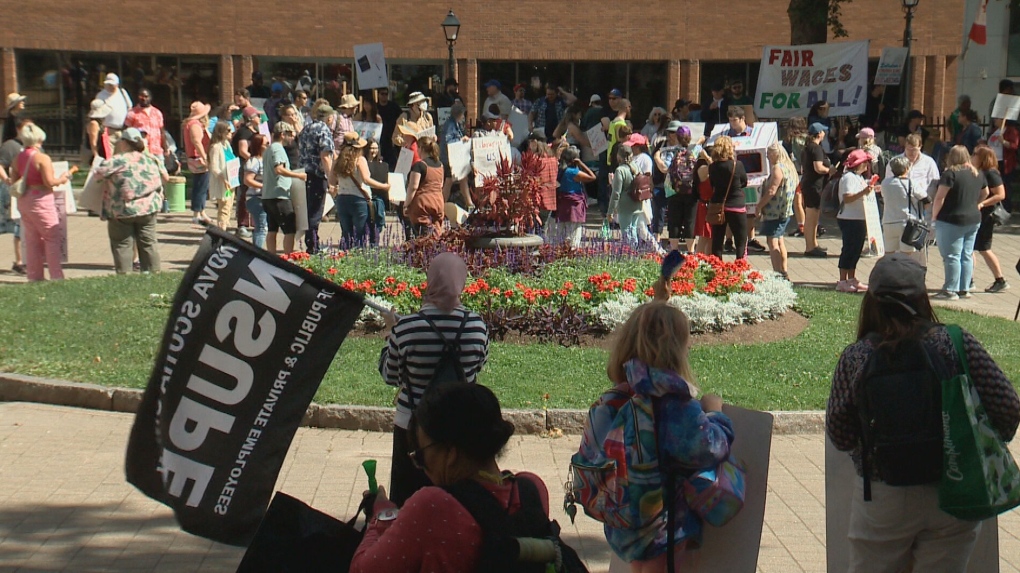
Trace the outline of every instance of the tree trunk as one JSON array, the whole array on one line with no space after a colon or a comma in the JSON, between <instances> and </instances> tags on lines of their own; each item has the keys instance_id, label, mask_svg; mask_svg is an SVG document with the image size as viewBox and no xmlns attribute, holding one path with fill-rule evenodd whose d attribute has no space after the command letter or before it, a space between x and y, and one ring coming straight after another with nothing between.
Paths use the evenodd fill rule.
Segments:
<instances>
[{"instance_id":1,"label":"tree trunk","mask_svg":"<svg viewBox=\"0 0 1020 573\"><path fill-rule=\"evenodd\" d=\"M796 45L826 43L828 38L829 0L790 0L788 11L791 28L791 44Z\"/></svg>"}]
</instances>

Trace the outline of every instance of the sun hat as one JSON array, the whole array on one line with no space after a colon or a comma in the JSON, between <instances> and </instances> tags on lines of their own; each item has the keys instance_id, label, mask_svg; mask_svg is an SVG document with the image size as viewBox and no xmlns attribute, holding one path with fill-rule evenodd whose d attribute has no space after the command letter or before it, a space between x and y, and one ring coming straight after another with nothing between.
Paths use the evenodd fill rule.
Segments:
<instances>
[{"instance_id":1,"label":"sun hat","mask_svg":"<svg viewBox=\"0 0 1020 573\"><path fill-rule=\"evenodd\" d=\"M402 123L398 125L398 130L401 134L406 136L417 137L417 132L414 127L414 126L408 123Z\"/></svg>"},{"instance_id":2,"label":"sun hat","mask_svg":"<svg viewBox=\"0 0 1020 573\"><path fill-rule=\"evenodd\" d=\"M91 102L90 107L89 118L96 119L102 119L112 113L112 109L103 100L95 99Z\"/></svg>"},{"instance_id":3,"label":"sun hat","mask_svg":"<svg viewBox=\"0 0 1020 573\"><path fill-rule=\"evenodd\" d=\"M673 120L669 123L666 130L668 132L677 132L682 126L681 122Z\"/></svg>"},{"instance_id":4,"label":"sun hat","mask_svg":"<svg viewBox=\"0 0 1020 573\"><path fill-rule=\"evenodd\" d=\"M426 97L420 92L416 92L409 93L408 105L412 105L418 103L426 101Z\"/></svg>"},{"instance_id":5,"label":"sun hat","mask_svg":"<svg viewBox=\"0 0 1020 573\"><path fill-rule=\"evenodd\" d=\"M355 108L359 106L359 102L357 98L352 94L345 94L341 99L338 107L341 109L350 109Z\"/></svg>"},{"instance_id":6,"label":"sun hat","mask_svg":"<svg viewBox=\"0 0 1020 573\"><path fill-rule=\"evenodd\" d=\"M873 129L866 127L861 129L857 135L857 139L872 139L875 137L875 133Z\"/></svg>"},{"instance_id":7,"label":"sun hat","mask_svg":"<svg viewBox=\"0 0 1020 573\"><path fill-rule=\"evenodd\" d=\"M296 133L296 129L290 124L284 121L280 121L275 124L274 129L274 133L279 135L285 133Z\"/></svg>"},{"instance_id":8,"label":"sun hat","mask_svg":"<svg viewBox=\"0 0 1020 573\"><path fill-rule=\"evenodd\" d=\"M829 128L823 124L818 122L816 122L811 124L808 130L808 134L811 136L815 136L821 133L828 132Z\"/></svg>"},{"instance_id":9,"label":"sun hat","mask_svg":"<svg viewBox=\"0 0 1020 573\"><path fill-rule=\"evenodd\" d=\"M886 295L899 295L903 297L913 297L927 292L925 281L925 270L916 260L906 253L895 252L884 256L876 263L870 275L868 293L880 297Z\"/></svg>"},{"instance_id":10,"label":"sun hat","mask_svg":"<svg viewBox=\"0 0 1020 573\"><path fill-rule=\"evenodd\" d=\"M27 97L17 92L13 92L8 94L6 100L6 105L8 110L12 109L13 107L27 99Z\"/></svg>"},{"instance_id":11,"label":"sun hat","mask_svg":"<svg viewBox=\"0 0 1020 573\"><path fill-rule=\"evenodd\" d=\"M361 137L358 133L353 131L349 131L344 133L344 145L349 146L355 148L364 148L367 144L367 140Z\"/></svg>"},{"instance_id":12,"label":"sun hat","mask_svg":"<svg viewBox=\"0 0 1020 573\"><path fill-rule=\"evenodd\" d=\"M593 104L597 102L601 102L602 100L601 96L597 94L593 94L590 99L588 103Z\"/></svg>"},{"instance_id":13,"label":"sun hat","mask_svg":"<svg viewBox=\"0 0 1020 573\"><path fill-rule=\"evenodd\" d=\"M860 165L871 161L871 156L865 151L861 149L854 149L848 156L845 164L848 169L853 169Z\"/></svg>"},{"instance_id":14,"label":"sun hat","mask_svg":"<svg viewBox=\"0 0 1020 573\"><path fill-rule=\"evenodd\" d=\"M199 101L195 101L190 106L190 112L189 116L185 121L196 119L200 119L200 118L208 115L211 110L211 105Z\"/></svg>"},{"instance_id":15,"label":"sun hat","mask_svg":"<svg viewBox=\"0 0 1020 573\"><path fill-rule=\"evenodd\" d=\"M134 143L138 143L144 140L142 133L138 129L133 127L130 127L123 130L121 134L121 138Z\"/></svg>"},{"instance_id":16,"label":"sun hat","mask_svg":"<svg viewBox=\"0 0 1020 573\"><path fill-rule=\"evenodd\" d=\"M105 78L104 85L113 85L120 86L120 80L117 74L113 73L108 73Z\"/></svg>"}]
</instances>

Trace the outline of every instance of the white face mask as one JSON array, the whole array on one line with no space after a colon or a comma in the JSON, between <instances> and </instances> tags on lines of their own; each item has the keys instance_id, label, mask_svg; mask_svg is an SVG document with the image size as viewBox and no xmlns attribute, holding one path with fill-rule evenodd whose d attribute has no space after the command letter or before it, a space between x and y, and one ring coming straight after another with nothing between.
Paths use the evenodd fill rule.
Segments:
<instances>
[{"instance_id":1,"label":"white face mask","mask_svg":"<svg viewBox=\"0 0 1020 573\"><path fill-rule=\"evenodd\" d=\"M427 111L428 107L428 103L426 102L421 102L420 105L420 111L423 113Z\"/></svg>"}]
</instances>

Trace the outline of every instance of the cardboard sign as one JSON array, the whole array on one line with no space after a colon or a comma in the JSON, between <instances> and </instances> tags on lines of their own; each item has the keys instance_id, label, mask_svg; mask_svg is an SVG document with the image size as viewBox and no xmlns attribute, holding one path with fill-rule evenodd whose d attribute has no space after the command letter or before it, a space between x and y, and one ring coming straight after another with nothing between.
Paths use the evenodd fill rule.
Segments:
<instances>
[{"instance_id":1,"label":"cardboard sign","mask_svg":"<svg viewBox=\"0 0 1020 573\"><path fill-rule=\"evenodd\" d=\"M399 173L388 173L388 182L390 186L388 194L388 198L391 203L401 203L406 201L406 187L405 176Z\"/></svg>"},{"instance_id":2,"label":"cardboard sign","mask_svg":"<svg viewBox=\"0 0 1020 573\"><path fill-rule=\"evenodd\" d=\"M867 236L867 241L865 248L870 249L871 254L877 257L881 257L885 255L884 236L877 199L875 193L871 193L864 196L863 201L866 216Z\"/></svg>"},{"instance_id":3,"label":"cardboard sign","mask_svg":"<svg viewBox=\"0 0 1020 573\"><path fill-rule=\"evenodd\" d=\"M448 144L448 159L452 176L456 180L464 180L471 172L471 145L467 142L460 141Z\"/></svg>"},{"instance_id":4,"label":"cardboard sign","mask_svg":"<svg viewBox=\"0 0 1020 573\"><path fill-rule=\"evenodd\" d=\"M721 528L705 525L703 547L698 551L697 563L691 568L681 569L685 572L702 573L716 572L739 573L756 573L765 511L772 434L773 418L771 414L724 405L723 412L731 419L736 437L732 445L731 453L743 466L746 472L746 495L744 508L731 522ZM626 573L631 569L621 560L613 554L609 573Z\"/></svg>"},{"instance_id":5,"label":"cardboard sign","mask_svg":"<svg viewBox=\"0 0 1020 573\"><path fill-rule=\"evenodd\" d=\"M757 116L772 118L788 118L805 115L816 102L825 101L830 105L830 117L864 114L866 110L868 75L868 41L792 46L764 46L754 108Z\"/></svg>"},{"instance_id":6,"label":"cardboard sign","mask_svg":"<svg viewBox=\"0 0 1020 573\"><path fill-rule=\"evenodd\" d=\"M443 107L441 108L437 108L437 118L438 120L437 125L444 126L449 119L451 114L451 107Z\"/></svg>"},{"instance_id":7,"label":"cardboard sign","mask_svg":"<svg viewBox=\"0 0 1020 573\"><path fill-rule=\"evenodd\" d=\"M889 47L883 48L879 62L874 82L875 85L900 85L906 65L909 49L904 47Z\"/></svg>"},{"instance_id":8,"label":"cardboard sign","mask_svg":"<svg viewBox=\"0 0 1020 573\"><path fill-rule=\"evenodd\" d=\"M359 90L369 90L389 87L387 67L384 55L383 43L354 45L354 58Z\"/></svg>"},{"instance_id":9,"label":"cardboard sign","mask_svg":"<svg viewBox=\"0 0 1020 573\"><path fill-rule=\"evenodd\" d=\"M497 166L503 159L510 160L512 156L509 141L503 135L490 135L471 139L472 146L473 166L475 173L475 186L482 186L485 176L495 176L497 172Z\"/></svg>"},{"instance_id":10,"label":"cardboard sign","mask_svg":"<svg viewBox=\"0 0 1020 573\"><path fill-rule=\"evenodd\" d=\"M996 97L992 112L992 117L998 119L1017 120L1020 116L1020 96L1004 94L999 93Z\"/></svg>"},{"instance_id":11,"label":"cardboard sign","mask_svg":"<svg viewBox=\"0 0 1020 573\"><path fill-rule=\"evenodd\" d=\"M358 133L360 137L366 140L372 138L377 142L380 142L382 137L383 125L378 123L370 122L353 121L352 123L354 131Z\"/></svg>"},{"instance_id":12,"label":"cardboard sign","mask_svg":"<svg viewBox=\"0 0 1020 573\"><path fill-rule=\"evenodd\" d=\"M849 566L850 548L848 537L853 495L862 495L857 489L862 479L857 474L849 453L838 451L826 436L825 457L825 491L827 571L836 572L847 571ZM967 573L983 573L999 571L999 535L997 518L984 521L967 567Z\"/></svg>"},{"instance_id":13,"label":"cardboard sign","mask_svg":"<svg viewBox=\"0 0 1020 573\"><path fill-rule=\"evenodd\" d=\"M526 141L529 135L529 119L527 115L514 108L511 112L508 118L509 123L514 135L512 143L515 147Z\"/></svg>"},{"instance_id":14,"label":"cardboard sign","mask_svg":"<svg viewBox=\"0 0 1020 573\"><path fill-rule=\"evenodd\" d=\"M593 154L597 156L608 150L608 141L605 133L602 129L601 124L597 124L585 132L590 144Z\"/></svg>"},{"instance_id":15,"label":"cardboard sign","mask_svg":"<svg viewBox=\"0 0 1020 573\"><path fill-rule=\"evenodd\" d=\"M401 174L406 182L408 176L412 166L413 158L413 153L410 149L402 147L400 150L397 162L395 166L395 172Z\"/></svg>"}]
</instances>

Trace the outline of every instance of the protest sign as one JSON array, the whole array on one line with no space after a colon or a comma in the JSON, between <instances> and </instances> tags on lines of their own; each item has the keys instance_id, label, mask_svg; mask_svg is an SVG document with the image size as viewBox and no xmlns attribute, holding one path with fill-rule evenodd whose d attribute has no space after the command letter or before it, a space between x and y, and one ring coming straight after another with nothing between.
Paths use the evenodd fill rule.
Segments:
<instances>
[{"instance_id":1,"label":"protest sign","mask_svg":"<svg viewBox=\"0 0 1020 573\"><path fill-rule=\"evenodd\" d=\"M697 144L701 139L701 138L706 136L705 130L706 124L702 122L681 122L681 126L686 126L691 132L691 144Z\"/></svg>"},{"instance_id":2,"label":"protest sign","mask_svg":"<svg viewBox=\"0 0 1020 573\"><path fill-rule=\"evenodd\" d=\"M227 175L228 185L231 189L235 189L240 186L240 179L241 163L239 158L235 157L225 162L225 171Z\"/></svg>"},{"instance_id":3,"label":"protest sign","mask_svg":"<svg viewBox=\"0 0 1020 573\"><path fill-rule=\"evenodd\" d=\"M512 144L517 147L529 137L529 120L527 115L514 108L511 112L508 118L509 123L514 135Z\"/></svg>"},{"instance_id":4,"label":"protest sign","mask_svg":"<svg viewBox=\"0 0 1020 573\"><path fill-rule=\"evenodd\" d=\"M1020 118L1020 96L999 93L996 97L993 107L992 114L992 118L1000 119L1015 120Z\"/></svg>"},{"instance_id":5,"label":"protest sign","mask_svg":"<svg viewBox=\"0 0 1020 573\"><path fill-rule=\"evenodd\" d=\"M404 177L405 183L411 169L413 160L413 151L407 148L401 147L399 152L398 159L394 171L401 174Z\"/></svg>"},{"instance_id":6,"label":"protest sign","mask_svg":"<svg viewBox=\"0 0 1020 573\"><path fill-rule=\"evenodd\" d=\"M865 114L867 98L868 70L868 41L794 46L764 46L754 108L756 116L771 118L787 118L806 115L810 108L819 101L827 101L830 106L830 117Z\"/></svg>"},{"instance_id":7,"label":"protest sign","mask_svg":"<svg viewBox=\"0 0 1020 573\"><path fill-rule=\"evenodd\" d=\"M354 131L358 133L361 138L365 139L374 138L376 142L380 142L382 139L382 135L383 125L378 123L370 122L353 121L352 123Z\"/></svg>"},{"instance_id":8,"label":"protest sign","mask_svg":"<svg viewBox=\"0 0 1020 573\"><path fill-rule=\"evenodd\" d=\"M296 219L296 236L299 241L304 232L308 230L307 191L306 182L296 178L292 178L290 194L293 207ZM292 168L295 172L304 173L304 169L296 169Z\"/></svg>"},{"instance_id":9,"label":"protest sign","mask_svg":"<svg viewBox=\"0 0 1020 573\"><path fill-rule=\"evenodd\" d=\"M389 173L387 180L390 186L388 193L388 198L391 203L403 203L406 199L406 189L405 176L399 173Z\"/></svg>"},{"instance_id":10,"label":"protest sign","mask_svg":"<svg viewBox=\"0 0 1020 573\"><path fill-rule=\"evenodd\" d=\"M608 150L608 142L605 133L602 129L601 124L597 124L586 131L586 135L589 141L593 154L597 156Z\"/></svg>"},{"instance_id":11,"label":"protest sign","mask_svg":"<svg viewBox=\"0 0 1020 573\"><path fill-rule=\"evenodd\" d=\"M416 138L420 139L424 137L435 139L436 137L436 129L435 125L425 129L416 133Z\"/></svg>"},{"instance_id":12,"label":"protest sign","mask_svg":"<svg viewBox=\"0 0 1020 573\"><path fill-rule=\"evenodd\" d=\"M909 51L906 47L888 47L883 48L879 62L874 82L874 85L900 85L901 83Z\"/></svg>"},{"instance_id":13,"label":"protest sign","mask_svg":"<svg viewBox=\"0 0 1020 573\"><path fill-rule=\"evenodd\" d=\"M825 498L827 571L837 572L848 571L850 558L849 529L852 503L854 495L863 497L863 482L856 472L850 453L837 450L827 436L825 442ZM985 573L999 570L999 531L997 519L993 518L983 522L967 568L966 573Z\"/></svg>"},{"instance_id":14,"label":"protest sign","mask_svg":"<svg viewBox=\"0 0 1020 573\"><path fill-rule=\"evenodd\" d=\"M455 180L461 180L466 178L471 172L471 148L469 142L460 141L448 144L448 159L452 175Z\"/></svg>"},{"instance_id":15,"label":"protest sign","mask_svg":"<svg viewBox=\"0 0 1020 573\"><path fill-rule=\"evenodd\" d=\"M721 528L705 526L702 546L694 563L683 572L703 573L724 571L730 573L754 573L757 568L765 510L773 424L772 414L744 409L724 404L723 412L731 419L736 439L732 442L731 457L739 462L745 471L746 479L745 505L734 519ZM609 573L626 573L631 569L613 554Z\"/></svg>"},{"instance_id":16,"label":"protest sign","mask_svg":"<svg viewBox=\"0 0 1020 573\"><path fill-rule=\"evenodd\" d=\"M478 137L472 139L473 166L475 174L475 186L482 186L485 176L495 176L497 172L497 165L501 160L512 161L512 156L509 142L504 135L492 135L488 136Z\"/></svg>"},{"instance_id":17,"label":"protest sign","mask_svg":"<svg viewBox=\"0 0 1020 573\"><path fill-rule=\"evenodd\" d=\"M72 186L69 180L63 184L53 187L54 198L58 219L58 234L61 239L62 262L67 263L69 259L69 247L67 215L77 212L73 194ZM69 163L65 161L54 161L52 165L54 177L59 178L69 172Z\"/></svg>"},{"instance_id":18,"label":"protest sign","mask_svg":"<svg viewBox=\"0 0 1020 573\"><path fill-rule=\"evenodd\" d=\"M103 163L104 159L97 155L92 161L91 168L86 178L83 189L79 199L79 204L82 209L99 213L102 207L102 201L104 192L105 182L94 178L94 169L98 166Z\"/></svg>"},{"instance_id":19,"label":"protest sign","mask_svg":"<svg viewBox=\"0 0 1020 573\"><path fill-rule=\"evenodd\" d=\"M223 543L244 546L251 540L266 510L289 445L324 374L364 306L364 298L217 229L208 230L177 291L157 359L131 429L126 455L126 480L148 496L172 508L182 530Z\"/></svg>"},{"instance_id":20,"label":"protest sign","mask_svg":"<svg viewBox=\"0 0 1020 573\"><path fill-rule=\"evenodd\" d=\"M867 243L864 248L870 249L872 255L878 257L884 256L885 252L883 227L882 225L877 198L875 193L869 193L863 197L866 220Z\"/></svg>"},{"instance_id":21,"label":"protest sign","mask_svg":"<svg viewBox=\"0 0 1020 573\"><path fill-rule=\"evenodd\" d=\"M383 43L354 45L354 57L359 90L367 90L389 87L387 68L384 55Z\"/></svg>"}]
</instances>

